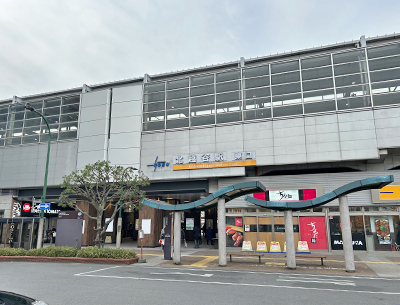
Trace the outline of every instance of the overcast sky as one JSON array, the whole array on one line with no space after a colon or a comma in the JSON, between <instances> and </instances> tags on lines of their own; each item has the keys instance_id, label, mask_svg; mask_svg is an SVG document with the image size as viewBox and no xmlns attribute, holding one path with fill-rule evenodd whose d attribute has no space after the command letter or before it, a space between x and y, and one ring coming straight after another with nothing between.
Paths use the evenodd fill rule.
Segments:
<instances>
[{"instance_id":1,"label":"overcast sky","mask_svg":"<svg viewBox=\"0 0 400 305\"><path fill-rule=\"evenodd\" d=\"M94 1L76 0L61 1L37 0L33 1L0 0L0 100L10 98L14 95L22 96L77 87L85 83L89 85L142 76L146 73L150 75L237 60L241 57L255 57L358 39L361 35L374 36L400 32L400 23L399 19L400 1L312 0L249 0L245 1L205 0L114 1L98 0Z\"/></svg>"}]
</instances>

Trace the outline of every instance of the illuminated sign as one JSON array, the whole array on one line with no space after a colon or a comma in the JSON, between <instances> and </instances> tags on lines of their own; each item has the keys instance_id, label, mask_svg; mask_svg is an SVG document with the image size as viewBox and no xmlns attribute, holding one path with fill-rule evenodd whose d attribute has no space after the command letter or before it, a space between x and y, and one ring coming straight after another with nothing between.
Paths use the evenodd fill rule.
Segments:
<instances>
[{"instance_id":1,"label":"illuminated sign","mask_svg":"<svg viewBox=\"0 0 400 305\"><path fill-rule=\"evenodd\" d=\"M23 211L25 212L29 212L31 209L31 205L29 203L25 203L23 206Z\"/></svg>"}]
</instances>

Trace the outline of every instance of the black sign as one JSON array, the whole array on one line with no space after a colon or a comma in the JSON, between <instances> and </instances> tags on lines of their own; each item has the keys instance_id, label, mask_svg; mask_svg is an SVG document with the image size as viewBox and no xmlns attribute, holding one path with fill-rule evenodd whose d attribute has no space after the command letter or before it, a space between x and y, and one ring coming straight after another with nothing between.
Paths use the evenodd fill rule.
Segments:
<instances>
[{"instance_id":1,"label":"black sign","mask_svg":"<svg viewBox=\"0 0 400 305\"><path fill-rule=\"evenodd\" d=\"M316 238L311 238L311 243L317 243Z\"/></svg>"},{"instance_id":2,"label":"black sign","mask_svg":"<svg viewBox=\"0 0 400 305\"><path fill-rule=\"evenodd\" d=\"M40 212L39 208L40 204L39 202L35 203L27 202L22 202L21 205L22 206L21 211L21 217L38 217ZM50 208L50 209L45 210L41 210L44 212L44 216L47 217L56 217L60 211L69 211L72 209L69 207L63 207L59 206L55 203L51 203ZM27 209L28 206L30 206L30 210ZM25 206L26 210L25 212L24 208Z\"/></svg>"},{"instance_id":3,"label":"black sign","mask_svg":"<svg viewBox=\"0 0 400 305\"><path fill-rule=\"evenodd\" d=\"M84 218L84 214L82 212L78 211L59 211L58 216L59 219L82 219Z\"/></svg>"},{"instance_id":4,"label":"black sign","mask_svg":"<svg viewBox=\"0 0 400 305\"><path fill-rule=\"evenodd\" d=\"M352 234L353 248L353 250L366 250L366 245L365 238L364 234ZM331 244L332 250L343 250L343 246L342 235L331 235Z\"/></svg>"}]
</instances>

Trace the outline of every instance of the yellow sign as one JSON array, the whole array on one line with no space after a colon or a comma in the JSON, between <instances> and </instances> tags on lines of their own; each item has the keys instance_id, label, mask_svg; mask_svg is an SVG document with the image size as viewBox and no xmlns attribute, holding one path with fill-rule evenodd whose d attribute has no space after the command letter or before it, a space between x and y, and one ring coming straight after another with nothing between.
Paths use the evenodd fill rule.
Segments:
<instances>
[{"instance_id":1,"label":"yellow sign","mask_svg":"<svg viewBox=\"0 0 400 305\"><path fill-rule=\"evenodd\" d=\"M268 252L267 245L265 241L258 241L257 244L257 250L255 251L262 252Z\"/></svg>"},{"instance_id":2,"label":"yellow sign","mask_svg":"<svg viewBox=\"0 0 400 305\"><path fill-rule=\"evenodd\" d=\"M242 252L253 252L252 248L251 241L243 241L242 246Z\"/></svg>"},{"instance_id":3,"label":"yellow sign","mask_svg":"<svg viewBox=\"0 0 400 305\"><path fill-rule=\"evenodd\" d=\"M390 199L400 199L400 186L398 185L399 186L393 185L395 186L386 186L382 188L379 190L380 198L381 200Z\"/></svg>"},{"instance_id":4,"label":"yellow sign","mask_svg":"<svg viewBox=\"0 0 400 305\"><path fill-rule=\"evenodd\" d=\"M271 241L270 246L270 250L271 254L273 252L280 253L282 252L281 249L279 242L277 242Z\"/></svg>"},{"instance_id":5,"label":"yellow sign","mask_svg":"<svg viewBox=\"0 0 400 305\"><path fill-rule=\"evenodd\" d=\"M210 163L192 164L185 164L173 165L173 170L184 170L201 169L222 168L231 167L235 167L252 166L256 165L256 160L246 160L242 161L237 161L217 162Z\"/></svg>"}]
</instances>

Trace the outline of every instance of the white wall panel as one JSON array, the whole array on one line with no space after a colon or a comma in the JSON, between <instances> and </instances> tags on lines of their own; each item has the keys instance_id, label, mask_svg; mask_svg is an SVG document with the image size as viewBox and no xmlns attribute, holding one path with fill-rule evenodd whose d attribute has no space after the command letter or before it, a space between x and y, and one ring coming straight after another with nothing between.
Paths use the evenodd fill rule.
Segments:
<instances>
[{"instance_id":1,"label":"white wall panel","mask_svg":"<svg viewBox=\"0 0 400 305\"><path fill-rule=\"evenodd\" d=\"M142 84L141 84L136 85L123 87L113 89L113 104L115 103L127 101L140 100L142 99Z\"/></svg>"}]
</instances>

